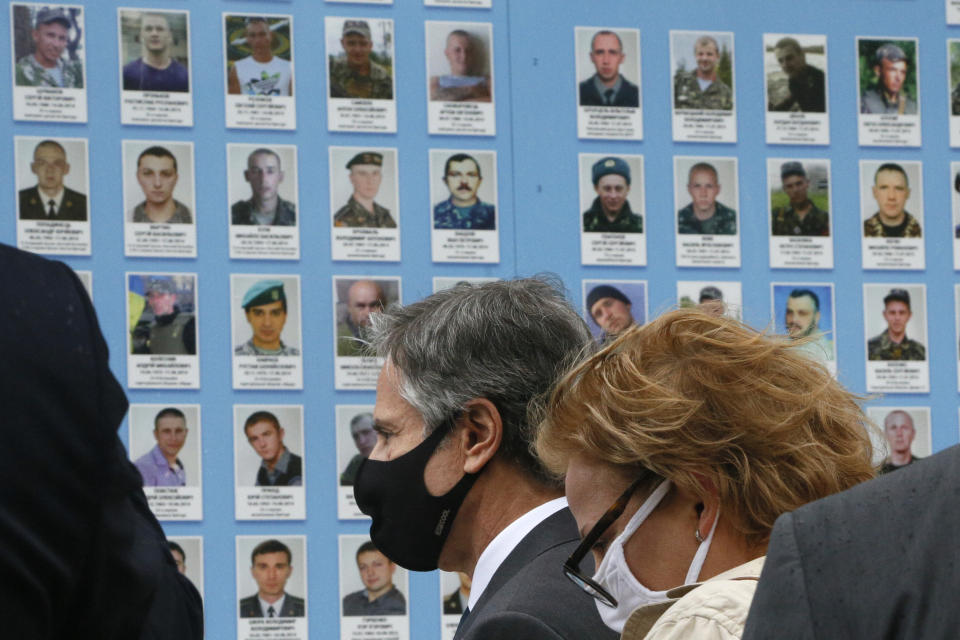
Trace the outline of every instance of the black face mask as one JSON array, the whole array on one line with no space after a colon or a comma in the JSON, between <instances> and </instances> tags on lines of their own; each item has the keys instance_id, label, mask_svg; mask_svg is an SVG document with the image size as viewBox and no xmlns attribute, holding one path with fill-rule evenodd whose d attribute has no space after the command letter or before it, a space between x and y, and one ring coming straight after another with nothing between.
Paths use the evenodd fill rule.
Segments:
<instances>
[{"instance_id":1,"label":"black face mask","mask_svg":"<svg viewBox=\"0 0 960 640\"><path fill-rule=\"evenodd\" d=\"M354 496L361 511L372 518L370 533L372 541L381 552L398 565L409 570L431 571L437 568L438 559L457 512L479 474L465 474L450 491L441 496L431 496L425 485L424 474L427 463L453 425L452 421L439 426L422 442L410 451L390 461L364 460L358 470L354 485Z\"/></svg>"}]
</instances>

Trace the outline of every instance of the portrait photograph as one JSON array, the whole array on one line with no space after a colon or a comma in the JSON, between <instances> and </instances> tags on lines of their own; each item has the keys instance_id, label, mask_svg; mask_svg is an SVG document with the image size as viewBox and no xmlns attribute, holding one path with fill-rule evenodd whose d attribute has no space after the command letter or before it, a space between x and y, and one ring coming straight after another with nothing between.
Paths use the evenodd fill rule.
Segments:
<instances>
[{"instance_id":1,"label":"portrait photograph","mask_svg":"<svg viewBox=\"0 0 960 640\"><path fill-rule=\"evenodd\" d=\"M637 29L594 27L579 27L575 27L576 52L576 71L578 98L578 105L582 107L619 107L638 108L640 104L640 35Z\"/></svg>"},{"instance_id":2,"label":"portrait photograph","mask_svg":"<svg viewBox=\"0 0 960 640\"><path fill-rule=\"evenodd\" d=\"M919 115L919 71L917 65L918 40L914 38L906 39L879 39L858 37L856 41L857 49L860 114L884 114Z\"/></svg>"},{"instance_id":3,"label":"portrait photograph","mask_svg":"<svg viewBox=\"0 0 960 640\"><path fill-rule=\"evenodd\" d=\"M128 419L130 439L130 458L140 473L145 487L171 487L181 486L198 487L202 485L200 405L133 404L130 408Z\"/></svg>"},{"instance_id":4,"label":"portrait photograph","mask_svg":"<svg viewBox=\"0 0 960 640\"><path fill-rule=\"evenodd\" d=\"M831 233L830 166L828 159L803 159L769 158L767 162L767 176L770 198L771 234L775 236L812 236L829 237Z\"/></svg>"},{"instance_id":5,"label":"portrait photograph","mask_svg":"<svg viewBox=\"0 0 960 640\"><path fill-rule=\"evenodd\" d=\"M673 93L673 105L675 109L685 109L733 111L735 102L733 34L728 32L708 32L670 31Z\"/></svg>"},{"instance_id":6,"label":"portrait photograph","mask_svg":"<svg viewBox=\"0 0 960 640\"><path fill-rule=\"evenodd\" d=\"M647 317L647 282L643 280L582 280L582 301L583 316L595 339L600 342L613 339L627 329L645 324Z\"/></svg>"},{"instance_id":7,"label":"portrait photograph","mask_svg":"<svg viewBox=\"0 0 960 640\"><path fill-rule=\"evenodd\" d=\"M774 325L777 334L787 336L793 340L809 340L797 348L817 361L828 363L836 360L836 339L833 284L827 283L776 283L771 283L772 309ZM835 365L827 367L833 372L837 371Z\"/></svg>"},{"instance_id":8,"label":"portrait photograph","mask_svg":"<svg viewBox=\"0 0 960 640\"><path fill-rule=\"evenodd\" d=\"M473 22L446 22L426 21L425 26L426 50L426 63L428 83L428 100L448 102L492 102L494 97L493 74L492 24Z\"/></svg>"},{"instance_id":9,"label":"portrait photograph","mask_svg":"<svg viewBox=\"0 0 960 640\"><path fill-rule=\"evenodd\" d=\"M367 535L339 535L339 575L341 602L341 615L345 618L354 617L407 616L409 612L409 601L408 572L391 561L375 547Z\"/></svg>"},{"instance_id":10,"label":"portrait photograph","mask_svg":"<svg viewBox=\"0 0 960 640\"><path fill-rule=\"evenodd\" d=\"M303 405L233 405L235 482L235 487L300 487L305 486Z\"/></svg>"},{"instance_id":11,"label":"portrait photograph","mask_svg":"<svg viewBox=\"0 0 960 640\"><path fill-rule=\"evenodd\" d=\"M197 589L202 599L204 596L204 571L203 538L199 536L168 536L167 541L179 572L185 575Z\"/></svg>"},{"instance_id":12,"label":"portrait photograph","mask_svg":"<svg viewBox=\"0 0 960 640\"><path fill-rule=\"evenodd\" d=\"M127 320L130 355L195 355L199 352L197 322L198 311L196 281L196 274L151 273L127 273Z\"/></svg>"},{"instance_id":13,"label":"portrait photograph","mask_svg":"<svg viewBox=\"0 0 960 640\"><path fill-rule=\"evenodd\" d=\"M364 147L340 147L330 146L329 150L330 166L330 206L333 227L368 227L394 230L399 225L397 154L396 148Z\"/></svg>"},{"instance_id":14,"label":"portrait photograph","mask_svg":"<svg viewBox=\"0 0 960 640\"><path fill-rule=\"evenodd\" d=\"M763 60L765 79L767 111L778 112L824 113L828 110L827 87L827 41L825 35L787 34L764 34Z\"/></svg>"},{"instance_id":15,"label":"portrait photograph","mask_svg":"<svg viewBox=\"0 0 960 640\"><path fill-rule=\"evenodd\" d=\"M337 405L335 409L336 417L337 462L338 480L338 485L342 487L352 487L356 478L356 473L363 460L367 458L376 445L377 435L373 428L373 405Z\"/></svg>"},{"instance_id":16,"label":"portrait photograph","mask_svg":"<svg viewBox=\"0 0 960 640\"><path fill-rule=\"evenodd\" d=\"M78 5L35 3L12 3L11 8L11 18L14 84L19 87L51 87L69 89L82 89L86 86L84 65L85 49L84 35L85 31L83 8Z\"/></svg>"},{"instance_id":17,"label":"portrait photograph","mask_svg":"<svg viewBox=\"0 0 960 640\"><path fill-rule=\"evenodd\" d=\"M125 218L127 222L181 225L195 223L194 159L192 142L123 140L123 165L124 169L123 188Z\"/></svg>"},{"instance_id":18,"label":"portrait photograph","mask_svg":"<svg viewBox=\"0 0 960 640\"><path fill-rule=\"evenodd\" d=\"M674 156L674 183L678 230L678 234L723 235L738 235L738 179L736 158Z\"/></svg>"},{"instance_id":19,"label":"portrait photograph","mask_svg":"<svg viewBox=\"0 0 960 640\"><path fill-rule=\"evenodd\" d=\"M87 138L52 138L16 136L14 142L16 165L16 182L18 209L18 219L23 220L39 220L85 222L89 220L89 184Z\"/></svg>"},{"instance_id":20,"label":"portrait photograph","mask_svg":"<svg viewBox=\"0 0 960 640\"><path fill-rule=\"evenodd\" d=\"M254 14L250 15L224 14L226 74L227 93L231 95L258 96L294 96L292 16Z\"/></svg>"},{"instance_id":21,"label":"portrait photograph","mask_svg":"<svg viewBox=\"0 0 960 640\"><path fill-rule=\"evenodd\" d=\"M370 314L381 311L393 304L400 302L400 278L333 276L334 294L335 341L337 357L356 357L363 356L366 342L366 331L370 324Z\"/></svg>"},{"instance_id":22,"label":"portrait photograph","mask_svg":"<svg viewBox=\"0 0 960 640\"><path fill-rule=\"evenodd\" d=\"M473 150L431 149L429 153L430 165L430 187L432 229L462 229L495 230L497 226L497 167L495 151Z\"/></svg>"},{"instance_id":23,"label":"portrait photograph","mask_svg":"<svg viewBox=\"0 0 960 640\"><path fill-rule=\"evenodd\" d=\"M328 90L330 98L364 99L371 100L393 100L395 96L394 87L394 27L392 19L374 19L346 18L327 16L326 21L326 44L328 75Z\"/></svg>"},{"instance_id":24,"label":"portrait photograph","mask_svg":"<svg viewBox=\"0 0 960 640\"><path fill-rule=\"evenodd\" d=\"M580 179L579 208L581 215L581 228L584 233L643 233L645 228L644 201L644 182L643 155L580 153L579 158L579 175Z\"/></svg>"},{"instance_id":25,"label":"portrait photograph","mask_svg":"<svg viewBox=\"0 0 960 640\"><path fill-rule=\"evenodd\" d=\"M950 39L947 41L948 61L948 86L950 102L950 110L949 112L951 116L960 116L960 39ZM952 141L951 145L956 147L956 143Z\"/></svg>"},{"instance_id":26,"label":"portrait photograph","mask_svg":"<svg viewBox=\"0 0 960 640\"><path fill-rule=\"evenodd\" d=\"M741 320L743 307L742 294L742 283L735 281L677 281L677 306L683 308L698 307L707 312L717 316L721 315L735 319Z\"/></svg>"},{"instance_id":27,"label":"portrait photograph","mask_svg":"<svg viewBox=\"0 0 960 640\"><path fill-rule=\"evenodd\" d=\"M227 186L231 225L292 227L297 225L298 189L297 149L295 145L279 144L251 144L227 143Z\"/></svg>"},{"instance_id":28,"label":"portrait photograph","mask_svg":"<svg viewBox=\"0 0 960 640\"><path fill-rule=\"evenodd\" d=\"M916 406L871 406L866 408L867 416L876 428L869 431L874 450L873 461L880 474L885 474L907 466L932 454L931 413L930 407Z\"/></svg>"},{"instance_id":29,"label":"portrait photograph","mask_svg":"<svg viewBox=\"0 0 960 640\"><path fill-rule=\"evenodd\" d=\"M927 361L929 347L926 322L926 286L921 284L880 284L864 283L864 320L868 360L883 361Z\"/></svg>"},{"instance_id":30,"label":"portrait photograph","mask_svg":"<svg viewBox=\"0 0 960 640\"><path fill-rule=\"evenodd\" d=\"M924 222L922 167L920 161L894 161L860 160L860 173L861 218L864 237L911 238L923 238Z\"/></svg>"},{"instance_id":31,"label":"portrait photograph","mask_svg":"<svg viewBox=\"0 0 960 640\"><path fill-rule=\"evenodd\" d=\"M238 617L242 620L256 618L300 618L301 625L295 627L296 635L284 636L306 640L307 601L307 552L306 537L301 535L244 535L236 537L236 564L238 607ZM246 625L240 625L240 637L248 637ZM276 603L278 609L270 616L271 603ZM263 611L262 602L269 603L267 611Z\"/></svg>"},{"instance_id":32,"label":"portrait photograph","mask_svg":"<svg viewBox=\"0 0 960 640\"><path fill-rule=\"evenodd\" d=\"M301 331L300 280L298 275L252 274L231 274L231 323L235 356L300 356L302 343Z\"/></svg>"},{"instance_id":33,"label":"portrait photograph","mask_svg":"<svg viewBox=\"0 0 960 640\"><path fill-rule=\"evenodd\" d=\"M118 8L121 86L123 91L140 91L186 93L190 91L189 12L158 9L136 9Z\"/></svg>"}]
</instances>

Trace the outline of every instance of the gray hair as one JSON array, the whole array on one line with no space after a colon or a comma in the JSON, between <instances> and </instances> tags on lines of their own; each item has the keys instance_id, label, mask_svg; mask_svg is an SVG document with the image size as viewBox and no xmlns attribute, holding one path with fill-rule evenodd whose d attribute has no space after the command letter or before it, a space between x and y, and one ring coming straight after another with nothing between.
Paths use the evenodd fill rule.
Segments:
<instances>
[{"instance_id":1,"label":"gray hair","mask_svg":"<svg viewBox=\"0 0 960 640\"><path fill-rule=\"evenodd\" d=\"M375 353L393 365L397 374L399 394L422 415L427 435L446 421L458 416L467 402L475 398L487 398L499 411L503 424L503 436L498 454L542 483L556 484L531 451L536 429L527 418L528 405L536 397L549 391L558 376L593 343L590 332L583 320L566 299L560 281L554 276L537 276L533 278L491 282L480 285L464 283L404 307L394 306L382 313L372 314L368 340Z\"/></svg>"}]
</instances>

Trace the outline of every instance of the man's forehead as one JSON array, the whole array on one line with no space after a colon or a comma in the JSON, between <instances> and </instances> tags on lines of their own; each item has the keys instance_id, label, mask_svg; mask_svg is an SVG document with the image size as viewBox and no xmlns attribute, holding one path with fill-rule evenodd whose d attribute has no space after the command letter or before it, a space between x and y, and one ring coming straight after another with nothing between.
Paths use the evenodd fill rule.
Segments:
<instances>
[{"instance_id":1,"label":"man's forehead","mask_svg":"<svg viewBox=\"0 0 960 640\"><path fill-rule=\"evenodd\" d=\"M258 554L254 559L256 564L287 565L288 563L286 551L272 551Z\"/></svg>"},{"instance_id":2,"label":"man's forehead","mask_svg":"<svg viewBox=\"0 0 960 640\"><path fill-rule=\"evenodd\" d=\"M151 14L143 17L141 21L141 26L144 27L148 25L153 26L161 26L165 28L169 27L168 19L163 15Z\"/></svg>"},{"instance_id":3,"label":"man's forehead","mask_svg":"<svg viewBox=\"0 0 960 640\"><path fill-rule=\"evenodd\" d=\"M887 183L893 182L905 184L907 183L905 176L900 171L893 169L885 169L878 172L876 178L876 182L878 185L881 181Z\"/></svg>"},{"instance_id":4,"label":"man's forehead","mask_svg":"<svg viewBox=\"0 0 960 640\"><path fill-rule=\"evenodd\" d=\"M593 47L595 49L613 49L619 51L620 49L619 39L613 34L599 34L594 38Z\"/></svg>"},{"instance_id":5,"label":"man's forehead","mask_svg":"<svg viewBox=\"0 0 960 640\"><path fill-rule=\"evenodd\" d=\"M167 156L145 155L140 158L138 168L146 168L163 170L167 169L174 170L174 160Z\"/></svg>"},{"instance_id":6,"label":"man's forehead","mask_svg":"<svg viewBox=\"0 0 960 640\"><path fill-rule=\"evenodd\" d=\"M279 165L278 159L271 153L257 153L250 157L248 161L248 167L258 167L273 166L275 167Z\"/></svg>"},{"instance_id":7,"label":"man's forehead","mask_svg":"<svg viewBox=\"0 0 960 640\"><path fill-rule=\"evenodd\" d=\"M473 160L468 158L463 160L451 161L449 166L448 173L455 171L466 172L471 171L475 172L479 170L478 165Z\"/></svg>"},{"instance_id":8,"label":"man's forehead","mask_svg":"<svg viewBox=\"0 0 960 640\"><path fill-rule=\"evenodd\" d=\"M247 314L255 310L258 310L262 312L267 312L278 309L283 310L283 301L278 300L278 301L257 305L250 306L247 310Z\"/></svg>"},{"instance_id":9,"label":"man's forehead","mask_svg":"<svg viewBox=\"0 0 960 640\"><path fill-rule=\"evenodd\" d=\"M353 165L352 165L350 169L351 173L355 171L368 172L372 172L381 173L381 167L377 165L373 164L362 164L358 163Z\"/></svg>"},{"instance_id":10,"label":"man's forehead","mask_svg":"<svg viewBox=\"0 0 960 640\"><path fill-rule=\"evenodd\" d=\"M358 554L357 559L358 563L363 562L373 562L377 561L385 563L389 563L391 562L383 553L378 550L366 550Z\"/></svg>"},{"instance_id":11,"label":"man's forehead","mask_svg":"<svg viewBox=\"0 0 960 640\"><path fill-rule=\"evenodd\" d=\"M697 169L690 174L690 182L717 184L718 182L717 176L710 169Z\"/></svg>"}]
</instances>

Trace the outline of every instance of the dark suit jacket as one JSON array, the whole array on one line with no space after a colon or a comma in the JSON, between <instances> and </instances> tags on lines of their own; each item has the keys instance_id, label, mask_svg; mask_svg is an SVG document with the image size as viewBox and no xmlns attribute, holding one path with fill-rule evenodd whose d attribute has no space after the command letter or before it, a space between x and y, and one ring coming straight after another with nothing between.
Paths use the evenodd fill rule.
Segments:
<instances>
[{"instance_id":1,"label":"dark suit jacket","mask_svg":"<svg viewBox=\"0 0 960 640\"><path fill-rule=\"evenodd\" d=\"M0 307L0 405L3 409L0 433L9 453L0 469L0 610L4 611L2 637L39 639L84 638L123 640L140 638L201 639L203 631L200 597L188 579L178 572L162 530L148 508L137 469L130 462L116 432L128 407L124 393L108 368L108 353L92 307L80 280L65 266L0 244L0 298L8 302Z\"/></svg>"},{"instance_id":2,"label":"dark suit jacket","mask_svg":"<svg viewBox=\"0 0 960 640\"><path fill-rule=\"evenodd\" d=\"M614 640L619 636L602 622L592 598L575 585L563 574L562 565L579 543L576 523L568 509L563 509L549 517L529 533L508 556L496 572L477 603L458 629L455 640L556 640L567 639ZM587 571L592 569L587 560L584 564Z\"/></svg>"},{"instance_id":3,"label":"dark suit jacket","mask_svg":"<svg viewBox=\"0 0 960 640\"><path fill-rule=\"evenodd\" d=\"M286 593L282 608L277 617L303 617L305 614L305 602L302 598ZM240 600L239 605L241 618L247 618L264 617L264 613L259 602L258 593Z\"/></svg>"},{"instance_id":4,"label":"dark suit jacket","mask_svg":"<svg viewBox=\"0 0 960 640\"><path fill-rule=\"evenodd\" d=\"M50 219L64 221L87 221L87 200L85 195L65 187L63 198L55 216L51 218L47 216L42 194L40 194L38 187L34 186L30 188L19 191L19 219L24 220L33 220Z\"/></svg>"},{"instance_id":5,"label":"dark suit jacket","mask_svg":"<svg viewBox=\"0 0 960 640\"><path fill-rule=\"evenodd\" d=\"M877 639L912 638L956 638L960 632L960 607L956 606L960 587L960 573L955 540L960 520L960 445L836 495L814 502L777 519L765 563L744 633L743 640L863 638Z\"/></svg>"},{"instance_id":6,"label":"dark suit jacket","mask_svg":"<svg viewBox=\"0 0 960 640\"><path fill-rule=\"evenodd\" d=\"M604 99L597 90L592 76L579 84L579 106L608 106L639 107L639 90L637 86L624 78L622 84L620 91L616 94L613 105L606 105Z\"/></svg>"}]
</instances>

